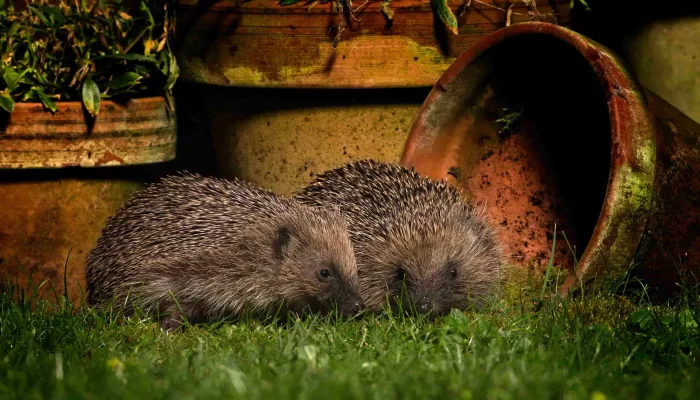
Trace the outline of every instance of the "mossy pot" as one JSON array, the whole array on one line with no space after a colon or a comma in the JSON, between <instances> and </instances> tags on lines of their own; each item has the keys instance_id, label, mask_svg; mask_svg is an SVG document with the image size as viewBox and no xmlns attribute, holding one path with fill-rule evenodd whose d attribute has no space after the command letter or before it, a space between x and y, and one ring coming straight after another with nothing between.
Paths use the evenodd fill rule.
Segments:
<instances>
[{"instance_id":1,"label":"mossy pot","mask_svg":"<svg viewBox=\"0 0 700 400\"><path fill-rule=\"evenodd\" d=\"M507 249L510 264L544 271L549 263L554 237L556 241L553 264L570 270L569 278L558 284L564 294L572 289L593 288L625 278L638 277L662 298L675 293L682 282L693 285L700 271L700 126L659 97L638 84L618 56L605 47L571 30L551 24L532 22L508 27L488 35L458 58L439 79L421 108L410 134L400 162L434 178L444 178L461 187L470 199L485 206Z\"/></svg>"},{"instance_id":2,"label":"mossy pot","mask_svg":"<svg viewBox=\"0 0 700 400\"><path fill-rule=\"evenodd\" d=\"M191 86L187 100L205 126L202 131L211 132L219 168L223 176L239 177L286 195L302 188L319 173L352 160L367 158L394 162L398 161L413 119L429 89L455 58L484 35L506 25L506 14L488 5L503 6L503 2L487 0L474 4L459 17L459 36L447 32L427 0L396 0L391 3L396 15L389 25L378 2L370 2L356 13L357 20L348 16L349 24L339 37L334 49L334 40L341 20L329 4L279 6L275 0L253 0L248 2L188 0L178 3L177 56L181 82ZM557 21L568 26L569 0L558 0L537 6L545 20ZM512 23L532 20L524 3L513 4ZM451 9L458 14L461 1L451 1Z\"/></svg>"},{"instance_id":3,"label":"mossy pot","mask_svg":"<svg viewBox=\"0 0 700 400\"><path fill-rule=\"evenodd\" d=\"M0 271L2 280L8 278L25 286L31 277L34 283L47 280L40 295L53 295L50 286L60 295L66 285L71 300L80 297L84 283L84 267L85 257L96 241L104 223L145 182L158 176L163 165L175 157L176 143L176 121L174 113L163 97L130 99L124 103L103 101L96 119L88 116L80 102L61 102L56 113L47 112L40 104L18 103L13 113L0 115L0 218Z\"/></svg>"}]
</instances>

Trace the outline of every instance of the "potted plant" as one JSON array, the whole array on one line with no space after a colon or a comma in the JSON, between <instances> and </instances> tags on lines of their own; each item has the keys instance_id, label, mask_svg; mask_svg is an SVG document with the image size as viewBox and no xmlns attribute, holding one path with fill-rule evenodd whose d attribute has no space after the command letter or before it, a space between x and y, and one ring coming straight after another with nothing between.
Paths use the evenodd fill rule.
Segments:
<instances>
[{"instance_id":1,"label":"potted plant","mask_svg":"<svg viewBox=\"0 0 700 400\"><path fill-rule=\"evenodd\" d=\"M409 0L377 1L321 0L257 0L243 1L181 0L178 5L177 54L183 81L193 85L187 97L201 106L202 120L212 122L211 131L223 175L242 177L287 195L309 181L314 174L351 159L372 158L390 161L398 160L413 118L430 87L455 58L486 34L510 24L533 20L568 25L570 0L532 1L512 0Z\"/></svg>"},{"instance_id":2,"label":"potted plant","mask_svg":"<svg viewBox=\"0 0 700 400\"><path fill-rule=\"evenodd\" d=\"M31 1L23 11L10 6L0 11L0 46L3 54L0 63L0 105L5 114L0 137L0 168L19 168L140 164L167 160L174 157L175 141L175 128L168 98L177 77L177 65L170 51L168 39L173 29L168 23L168 3L142 4L130 14L120 2L69 3L62 0L53 5L46 1ZM131 128L138 126L139 134L135 135ZM131 124L141 119L142 124ZM150 121L145 127L142 121Z\"/></svg>"},{"instance_id":3,"label":"potted plant","mask_svg":"<svg viewBox=\"0 0 700 400\"><path fill-rule=\"evenodd\" d=\"M62 288L64 267L68 268L67 282L72 295L77 295L82 278L84 258L98 236L103 223L161 165L147 166L175 158L176 122L171 92L178 75L177 63L170 49L174 26L174 2L139 1L133 6L117 1L53 1L37 0L21 5L0 1L0 171L1 226L0 231L0 268L15 276L23 268L32 271L37 279L50 278L55 287ZM121 166L117 168L65 168Z\"/></svg>"}]
</instances>

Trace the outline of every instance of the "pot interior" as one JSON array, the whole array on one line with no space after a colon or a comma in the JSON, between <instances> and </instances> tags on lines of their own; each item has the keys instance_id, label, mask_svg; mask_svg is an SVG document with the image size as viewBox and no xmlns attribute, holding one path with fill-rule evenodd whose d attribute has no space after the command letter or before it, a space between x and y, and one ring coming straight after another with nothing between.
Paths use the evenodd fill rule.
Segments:
<instances>
[{"instance_id":1,"label":"pot interior","mask_svg":"<svg viewBox=\"0 0 700 400\"><path fill-rule=\"evenodd\" d=\"M551 252L552 236L556 222L557 238L554 265L570 269L583 252L594 231L605 199L611 160L611 130L606 96L595 72L586 58L568 44L550 36L530 34L510 38L492 47L472 60L445 86L438 84L426 103L414 128L423 130L413 133L410 139L402 161L435 178L443 178L463 188L467 198L485 207L494 225L500 229L501 240L512 265L539 268L546 266Z\"/></svg>"}]
</instances>

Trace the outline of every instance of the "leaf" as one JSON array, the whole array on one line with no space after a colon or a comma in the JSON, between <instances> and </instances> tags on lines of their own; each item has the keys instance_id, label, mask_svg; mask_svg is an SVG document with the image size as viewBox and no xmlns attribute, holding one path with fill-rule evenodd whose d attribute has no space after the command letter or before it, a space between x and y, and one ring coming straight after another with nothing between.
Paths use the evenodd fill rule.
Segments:
<instances>
[{"instance_id":1,"label":"leaf","mask_svg":"<svg viewBox=\"0 0 700 400\"><path fill-rule=\"evenodd\" d=\"M591 11L590 6L588 5L586 0L577 0L585 7L583 8L587 11ZM571 0L570 3L570 8L573 9L575 4L578 1L576 0Z\"/></svg>"},{"instance_id":2,"label":"leaf","mask_svg":"<svg viewBox=\"0 0 700 400\"><path fill-rule=\"evenodd\" d=\"M305 0L280 0L278 4L282 6L285 6L295 4Z\"/></svg>"},{"instance_id":3,"label":"leaf","mask_svg":"<svg viewBox=\"0 0 700 400\"><path fill-rule=\"evenodd\" d=\"M44 15L38 8L28 5L27 4L27 8L32 11L33 11L34 14L37 15L42 22L45 26L50 26L50 24L48 20Z\"/></svg>"},{"instance_id":4,"label":"leaf","mask_svg":"<svg viewBox=\"0 0 700 400\"><path fill-rule=\"evenodd\" d=\"M26 92L25 92L21 99L20 100L21 102L25 102L34 101L38 100L36 93L34 90L30 90Z\"/></svg>"},{"instance_id":5,"label":"leaf","mask_svg":"<svg viewBox=\"0 0 700 400\"><path fill-rule=\"evenodd\" d=\"M46 95L42 90L38 88L34 88L34 92L45 107L53 112L57 112L58 108L55 102Z\"/></svg>"},{"instance_id":6,"label":"leaf","mask_svg":"<svg viewBox=\"0 0 700 400\"><path fill-rule=\"evenodd\" d=\"M9 92L14 91L19 85L19 81L23 75L18 74L12 67L6 69L3 75L3 78L7 86Z\"/></svg>"},{"instance_id":7,"label":"leaf","mask_svg":"<svg viewBox=\"0 0 700 400\"><path fill-rule=\"evenodd\" d=\"M141 65L135 65L134 68L138 74L144 77L148 74L149 69Z\"/></svg>"},{"instance_id":8,"label":"leaf","mask_svg":"<svg viewBox=\"0 0 700 400\"><path fill-rule=\"evenodd\" d=\"M153 48L155 44L155 42L154 40L146 39L143 41L144 49L144 53L146 56L150 55Z\"/></svg>"},{"instance_id":9,"label":"leaf","mask_svg":"<svg viewBox=\"0 0 700 400\"><path fill-rule=\"evenodd\" d=\"M66 21L66 19L59 7L53 6L48 6L44 8L44 10L49 16L51 20L55 22L55 25L63 25Z\"/></svg>"},{"instance_id":10,"label":"leaf","mask_svg":"<svg viewBox=\"0 0 700 400\"><path fill-rule=\"evenodd\" d=\"M446 319L447 324L452 328L457 328L454 330L461 331L468 323L466 316L464 312L453 308L448 315Z\"/></svg>"},{"instance_id":11,"label":"leaf","mask_svg":"<svg viewBox=\"0 0 700 400\"><path fill-rule=\"evenodd\" d=\"M9 113L11 113L14 111L14 107L15 103L11 96L7 93L4 91L0 93L0 107Z\"/></svg>"},{"instance_id":12,"label":"leaf","mask_svg":"<svg viewBox=\"0 0 700 400\"><path fill-rule=\"evenodd\" d=\"M51 84L49 80L47 78L44 73L36 72L34 75L38 83L39 82L41 84L45 86L50 86Z\"/></svg>"},{"instance_id":13,"label":"leaf","mask_svg":"<svg viewBox=\"0 0 700 400\"><path fill-rule=\"evenodd\" d=\"M691 309L687 308L679 313L679 317L681 325L682 326L689 330L694 330L698 328L697 317Z\"/></svg>"},{"instance_id":14,"label":"leaf","mask_svg":"<svg viewBox=\"0 0 700 400\"><path fill-rule=\"evenodd\" d=\"M19 30L19 22L14 22L12 26L10 28L7 34L8 36L12 36L16 35L18 30Z\"/></svg>"},{"instance_id":15,"label":"leaf","mask_svg":"<svg viewBox=\"0 0 700 400\"><path fill-rule=\"evenodd\" d=\"M100 92L99 88L95 82L91 78L86 78L83 84L82 91L82 100L85 107L92 117L96 117L98 115L100 106Z\"/></svg>"},{"instance_id":16,"label":"leaf","mask_svg":"<svg viewBox=\"0 0 700 400\"><path fill-rule=\"evenodd\" d=\"M450 9L447 3L447 0L431 0L431 4L441 20L450 31L456 35L458 34L458 23L456 17Z\"/></svg>"},{"instance_id":17,"label":"leaf","mask_svg":"<svg viewBox=\"0 0 700 400\"><path fill-rule=\"evenodd\" d=\"M380 8L387 20L392 21L393 21L394 16L394 12L392 8L391 7L391 0L385 0L381 2Z\"/></svg>"},{"instance_id":18,"label":"leaf","mask_svg":"<svg viewBox=\"0 0 700 400\"><path fill-rule=\"evenodd\" d=\"M117 90L121 89L125 87L131 86L139 82L143 77L137 73L133 72L127 72L108 82L107 85L108 88Z\"/></svg>"},{"instance_id":19,"label":"leaf","mask_svg":"<svg viewBox=\"0 0 700 400\"><path fill-rule=\"evenodd\" d=\"M175 57L172 53L168 53L169 58L167 75L168 77L166 83L166 90L171 90L174 86L179 76L179 68Z\"/></svg>"},{"instance_id":20,"label":"leaf","mask_svg":"<svg viewBox=\"0 0 700 400\"><path fill-rule=\"evenodd\" d=\"M164 37L158 44L157 49L156 47L156 52L161 52L165 47L167 43L167 37Z\"/></svg>"},{"instance_id":21,"label":"leaf","mask_svg":"<svg viewBox=\"0 0 700 400\"><path fill-rule=\"evenodd\" d=\"M650 310L646 309L639 309L631 314L628 318L628 322L642 330L647 330L650 326L652 322L652 316Z\"/></svg>"}]
</instances>

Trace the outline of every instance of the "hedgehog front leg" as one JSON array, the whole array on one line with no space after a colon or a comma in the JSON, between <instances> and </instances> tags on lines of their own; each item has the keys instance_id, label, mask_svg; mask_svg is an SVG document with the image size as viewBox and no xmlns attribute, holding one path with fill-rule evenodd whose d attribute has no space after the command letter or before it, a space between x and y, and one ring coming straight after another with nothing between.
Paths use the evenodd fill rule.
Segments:
<instances>
[{"instance_id":1,"label":"hedgehog front leg","mask_svg":"<svg viewBox=\"0 0 700 400\"><path fill-rule=\"evenodd\" d=\"M183 316L181 311L177 304L173 302L169 302L167 305L161 308L162 313L159 312L159 317L160 325L161 329L167 333L177 330L182 330L183 326Z\"/></svg>"}]
</instances>

